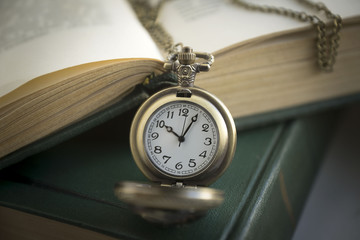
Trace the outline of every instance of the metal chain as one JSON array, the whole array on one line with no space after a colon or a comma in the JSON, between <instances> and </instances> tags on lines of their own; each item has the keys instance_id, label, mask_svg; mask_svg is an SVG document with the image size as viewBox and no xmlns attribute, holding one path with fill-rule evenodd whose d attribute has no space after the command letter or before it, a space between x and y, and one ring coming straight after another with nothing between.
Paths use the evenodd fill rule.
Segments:
<instances>
[{"instance_id":1,"label":"metal chain","mask_svg":"<svg viewBox=\"0 0 360 240\"><path fill-rule=\"evenodd\" d=\"M318 64L321 70L328 72L332 71L334 66L340 39L339 33L342 27L342 18L338 15L333 14L323 3L315 3L308 0L296 0L319 12L324 14L326 18L333 21L330 31L325 22L318 17L314 15L310 15L304 12L296 11L286 8L262 5L258 5L240 0L232 0L235 4L249 10L258 11L266 13L271 13L288 17L295 19L302 22L308 22L312 24L315 28L317 32L317 39L316 43Z\"/></svg>"},{"instance_id":2,"label":"metal chain","mask_svg":"<svg viewBox=\"0 0 360 240\"><path fill-rule=\"evenodd\" d=\"M163 27L157 20L159 12L166 0L160 0L158 4L154 7L150 5L150 1L146 0L129 0L135 12L143 26L145 27L155 42L166 54L174 52L174 48L177 48L177 44L175 47L172 37Z\"/></svg>"},{"instance_id":3,"label":"metal chain","mask_svg":"<svg viewBox=\"0 0 360 240\"><path fill-rule=\"evenodd\" d=\"M315 15L311 15L304 12L297 11L281 7L254 4L241 0L233 0L233 3L248 10L258 11L266 13L270 13L284 16L292 18L302 22L307 22L312 24L315 28L317 33L316 37L317 39L316 43L318 64L321 70L328 72L332 71L334 66L340 39L339 33L342 27L342 18L338 15L333 14L323 3L315 3L308 0L296 0L301 3L317 11L321 14L324 14L326 18L332 20L332 24L331 29L328 28L325 22ZM148 31L158 46L168 53L173 53L178 48L174 44L172 37L157 20L157 17L159 12L166 0L160 0L158 4L154 7L150 6L149 1L143 0L129 0L141 22Z\"/></svg>"}]
</instances>

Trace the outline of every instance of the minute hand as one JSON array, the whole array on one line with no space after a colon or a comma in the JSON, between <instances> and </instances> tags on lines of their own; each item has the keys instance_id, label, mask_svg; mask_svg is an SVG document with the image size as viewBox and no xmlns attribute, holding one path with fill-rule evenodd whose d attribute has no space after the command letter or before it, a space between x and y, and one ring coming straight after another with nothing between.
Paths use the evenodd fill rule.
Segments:
<instances>
[{"instance_id":1,"label":"minute hand","mask_svg":"<svg viewBox=\"0 0 360 240\"><path fill-rule=\"evenodd\" d=\"M191 121L189 125L186 129L182 136L183 138L189 130L193 123L197 121L198 114L197 114L191 118Z\"/></svg>"}]
</instances>

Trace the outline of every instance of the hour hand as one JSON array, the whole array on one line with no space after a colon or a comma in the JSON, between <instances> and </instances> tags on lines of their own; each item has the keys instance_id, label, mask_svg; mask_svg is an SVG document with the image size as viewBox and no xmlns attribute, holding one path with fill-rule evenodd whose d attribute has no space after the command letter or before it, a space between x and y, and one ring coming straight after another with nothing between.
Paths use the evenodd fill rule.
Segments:
<instances>
[{"instance_id":1,"label":"hour hand","mask_svg":"<svg viewBox=\"0 0 360 240\"><path fill-rule=\"evenodd\" d=\"M167 131L168 132L173 133L176 137L180 138L180 136L176 133L174 132L172 127L170 126L166 126L165 124L165 127Z\"/></svg>"}]
</instances>

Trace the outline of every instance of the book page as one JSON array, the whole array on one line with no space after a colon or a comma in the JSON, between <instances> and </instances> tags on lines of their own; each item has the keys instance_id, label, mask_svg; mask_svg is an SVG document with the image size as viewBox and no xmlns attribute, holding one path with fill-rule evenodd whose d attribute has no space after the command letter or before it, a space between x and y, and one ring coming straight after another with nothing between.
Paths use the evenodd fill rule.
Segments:
<instances>
[{"instance_id":1,"label":"book page","mask_svg":"<svg viewBox=\"0 0 360 240\"><path fill-rule=\"evenodd\" d=\"M278 15L248 10L234 4L230 1L220 0L175 0L166 3L161 11L158 20L173 37L175 43L181 42L194 48L194 50L201 51L212 52L242 41L268 34L298 28L309 26L309 23L303 23L291 18ZM360 15L360 0L323 0L322 2L332 11L336 14L340 14L343 18ZM255 4L281 7L305 12L312 15L317 13L305 5L295 0L246 0Z\"/></svg>"},{"instance_id":2,"label":"book page","mask_svg":"<svg viewBox=\"0 0 360 240\"><path fill-rule=\"evenodd\" d=\"M77 65L97 61L122 58L152 58L163 59L149 35L139 22L126 0L54 0L50 1L34 0L30 1L14 0L1 0L0 6L0 97L32 79L50 72Z\"/></svg>"}]
</instances>

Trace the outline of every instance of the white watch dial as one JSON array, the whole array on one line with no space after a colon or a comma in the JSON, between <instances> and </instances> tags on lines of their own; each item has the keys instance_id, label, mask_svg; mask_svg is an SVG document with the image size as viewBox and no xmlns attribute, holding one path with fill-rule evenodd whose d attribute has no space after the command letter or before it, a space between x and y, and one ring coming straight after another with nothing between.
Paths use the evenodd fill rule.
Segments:
<instances>
[{"instance_id":1,"label":"white watch dial","mask_svg":"<svg viewBox=\"0 0 360 240\"><path fill-rule=\"evenodd\" d=\"M212 161L217 152L219 135L216 123L208 111L199 105L186 101L173 101L158 108L147 121L144 131L144 144L146 153L153 164L161 171L169 175L184 177L196 174L207 168Z\"/></svg>"}]
</instances>

